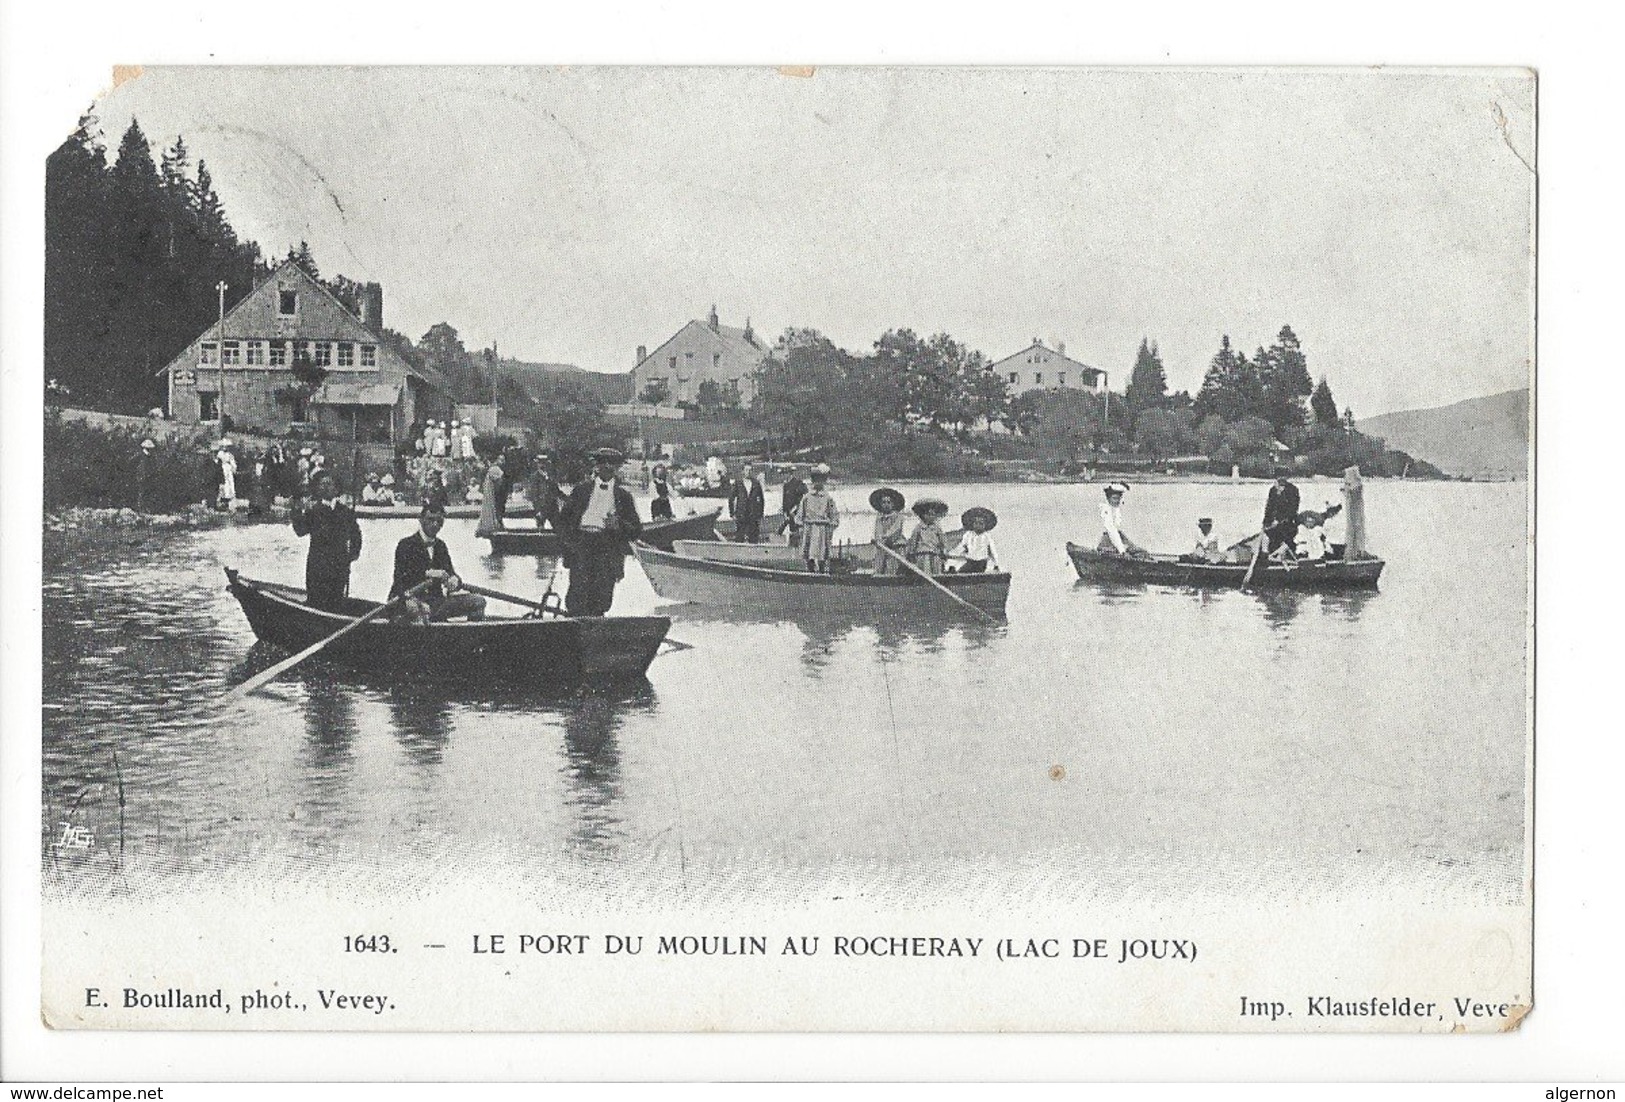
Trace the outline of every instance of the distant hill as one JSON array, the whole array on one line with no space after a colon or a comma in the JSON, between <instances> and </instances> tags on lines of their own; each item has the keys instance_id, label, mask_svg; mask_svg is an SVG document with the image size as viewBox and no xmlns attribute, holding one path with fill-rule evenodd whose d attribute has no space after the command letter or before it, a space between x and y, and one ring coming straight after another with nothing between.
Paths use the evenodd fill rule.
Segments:
<instances>
[{"instance_id":1,"label":"distant hill","mask_svg":"<svg viewBox=\"0 0 1625 1102\"><path fill-rule=\"evenodd\" d=\"M586 384L605 404L627 403L632 400L632 373L611 374L589 371L574 365L558 363L535 363L503 358L498 361L497 366L501 376L517 381L529 391L531 383L555 382L562 378Z\"/></svg>"},{"instance_id":2,"label":"distant hill","mask_svg":"<svg viewBox=\"0 0 1625 1102\"><path fill-rule=\"evenodd\" d=\"M1525 477L1528 467L1529 390L1521 389L1433 408L1393 412L1356 422L1359 432L1384 439L1388 446L1434 464L1446 473L1462 475L1493 474Z\"/></svg>"}]
</instances>

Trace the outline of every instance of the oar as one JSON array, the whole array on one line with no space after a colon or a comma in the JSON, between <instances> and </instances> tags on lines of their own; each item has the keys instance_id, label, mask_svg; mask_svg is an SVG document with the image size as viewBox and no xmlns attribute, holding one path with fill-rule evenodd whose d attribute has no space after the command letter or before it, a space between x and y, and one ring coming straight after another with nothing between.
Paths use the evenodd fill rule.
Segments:
<instances>
[{"instance_id":1,"label":"oar","mask_svg":"<svg viewBox=\"0 0 1625 1102\"><path fill-rule=\"evenodd\" d=\"M464 582L462 588L468 592L516 604L561 617L567 616L557 608L543 603ZM667 637L663 641L678 650L694 649L694 645Z\"/></svg>"},{"instance_id":2,"label":"oar","mask_svg":"<svg viewBox=\"0 0 1625 1102\"><path fill-rule=\"evenodd\" d=\"M351 621L333 633L292 656L279 662L230 690L220 700L220 704L228 705L257 690L273 679L317 653L338 639L357 628L380 617L427 586L425 582L392 599L360 617Z\"/></svg>"},{"instance_id":3,"label":"oar","mask_svg":"<svg viewBox=\"0 0 1625 1102\"><path fill-rule=\"evenodd\" d=\"M1240 588L1244 589L1248 586L1256 568L1260 554L1265 542L1265 535L1261 532L1258 536L1254 545L1252 558L1241 582Z\"/></svg>"},{"instance_id":4,"label":"oar","mask_svg":"<svg viewBox=\"0 0 1625 1102\"><path fill-rule=\"evenodd\" d=\"M882 543L875 541L874 546L960 605L976 613L991 623L1000 623L997 618L985 610L966 601L928 574Z\"/></svg>"}]
</instances>

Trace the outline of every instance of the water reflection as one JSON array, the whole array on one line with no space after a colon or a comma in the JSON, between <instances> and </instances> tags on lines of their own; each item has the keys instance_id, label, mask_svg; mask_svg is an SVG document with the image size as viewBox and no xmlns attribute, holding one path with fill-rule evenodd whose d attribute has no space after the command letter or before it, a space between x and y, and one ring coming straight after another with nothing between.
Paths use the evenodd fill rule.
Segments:
<instances>
[{"instance_id":1,"label":"water reflection","mask_svg":"<svg viewBox=\"0 0 1625 1102\"><path fill-rule=\"evenodd\" d=\"M800 662L807 672L817 677L827 670L839 645L855 633L874 633L877 653L888 662L912 647L933 654L949 649L950 640L958 640L965 651L979 651L1007 633L1008 623L992 623L950 610L906 614L880 613L867 617L843 613L789 616L785 614L690 604L663 607L658 611L671 617L675 624L687 623L747 627L790 626L801 635Z\"/></svg>"},{"instance_id":2,"label":"water reflection","mask_svg":"<svg viewBox=\"0 0 1625 1102\"><path fill-rule=\"evenodd\" d=\"M622 715L619 702L603 693L585 694L565 719L564 745L566 756L566 771L573 785L568 802L575 814L571 841L579 848L596 856L612 857L616 850L616 842L624 835L622 819L616 810L621 794L621 760L617 737Z\"/></svg>"},{"instance_id":3,"label":"water reflection","mask_svg":"<svg viewBox=\"0 0 1625 1102\"><path fill-rule=\"evenodd\" d=\"M413 764L424 769L432 769L442 764L445 749L451 739L453 710L451 702L432 685L427 687L402 684L393 687L388 696L388 706L393 721L392 728L394 736Z\"/></svg>"}]
</instances>

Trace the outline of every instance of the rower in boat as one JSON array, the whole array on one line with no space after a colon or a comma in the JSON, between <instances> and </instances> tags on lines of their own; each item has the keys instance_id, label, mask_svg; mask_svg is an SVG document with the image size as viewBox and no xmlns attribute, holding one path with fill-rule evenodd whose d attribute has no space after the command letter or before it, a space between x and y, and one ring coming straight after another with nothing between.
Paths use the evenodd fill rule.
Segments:
<instances>
[{"instance_id":1,"label":"rower in boat","mask_svg":"<svg viewBox=\"0 0 1625 1102\"><path fill-rule=\"evenodd\" d=\"M389 597L393 599L407 593L426 581L430 583L424 590L402 602L404 619L421 626L460 617L475 621L485 618L485 598L461 591L461 582L452 563L447 545L437 536L445 521L445 510L427 502L420 512L418 531L399 540L395 551L393 579Z\"/></svg>"},{"instance_id":2,"label":"rower in boat","mask_svg":"<svg viewBox=\"0 0 1625 1102\"><path fill-rule=\"evenodd\" d=\"M990 570L997 572L999 568L996 549L989 534L997 523L997 517L990 508L975 506L965 511L961 518L964 531L959 545L946 557L962 564L956 569L950 565L949 572L964 573L984 573Z\"/></svg>"},{"instance_id":3,"label":"rower in boat","mask_svg":"<svg viewBox=\"0 0 1625 1102\"><path fill-rule=\"evenodd\" d=\"M907 543L904 533L905 520L901 512L905 504L904 494L887 486L872 491L868 501L876 511L873 542L899 553L904 553ZM884 576L900 574L902 569L896 560L889 555L879 554L875 566L875 574Z\"/></svg>"},{"instance_id":4,"label":"rower in boat","mask_svg":"<svg viewBox=\"0 0 1625 1102\"><path fill-rule=\"evenodd\" d=\"M1268 494L1263 522L1263 529L1267 542L1265 553L1272 556L1284 546L1289 557L1299 528L1299 512L1300 494L1296 486L1288 480L1289 468L1277 467L1274 472L1277 479Z\"/></svg>"},{"instance_id":5,"label":"rower in boat","mask_svg":"<svg viewBox=\"0 0 1625 1102\"><path fill-rule=\"evenodd\" d=\"M1182 562L1215 564L1227 561L1227 554L1220 544L1219 538L1213 527L1213 520L1209 517L1203 517L1198 519L1198 529L1193 550L1180 558Z\"/></svg>"},{"instance_id":6,"label":"rower in boat","mask_svg":"<svg viewBox=\"0 0 1625 1102\"><path fill-rule=\"evenodd\" d=\"M940 525L940 520L948 514L949 508L945 502L935 498L927 497L917 500L912 509L920 520L907 541L905 552L909 561L920 570L928 574L942 574L946 553L946 537Z\"/></svg>"},{"instance_id":7,"label":"rower in boat","mask_svg":"<svg viewBox=\"0 0 1625 1102\"><path fill-rule=\"evenodd\" d=\"M1104 488L1105 501L1100 505L1099 509L1103 530L1097 549L1100 553L1115 554L1138 558L1150 558L1148 552L1134 544L1122 530L1121 515L1121 505L1128 488L1126 484L1114 481Z\"/></svg>"},{"instance_id":8,"label":"rower in boat","mask_svg":"<svg viewBox=\"0 0 1625 1102\"><path fill-rule=\"evenodd\" d=\"M295 503L291 519L296 536L309 537L306 565L306 591L308 604L317 609L336 610L342 606L348 590L350 564L359 557L362 547L362 535L353 510L341 501L336 491L332 474L320 469L312 477L310 500L301 499Z\"/></svg>"},{"instance_id":9,"label":"rower in boat","mask_svg":"<svg viewBox=\"0 0 1625 1102\"><path fill-rule=\"evenodd\" d=\"M651 472L651 485L654 495L650 507L651 521L668 520L675 519L666 469L663 465L656 464Z\"/></svg>"},{"instance_id":10,"label":"rower in boat","mask_svg":"<svg viewBox=\"0 0 1625 1102\"><path fill-rule=\"evenodd\" d=\"M613 604L614 588L624 575L624 564L629 542L638 538L643 528L632 496L615 478L624 457L618 450L605 447L593 452L594 474L574 487L564 507L557 527L564 539L564 564L570 573L565 609L573 616L603 616Z\"/></svg>"}]
</instances>

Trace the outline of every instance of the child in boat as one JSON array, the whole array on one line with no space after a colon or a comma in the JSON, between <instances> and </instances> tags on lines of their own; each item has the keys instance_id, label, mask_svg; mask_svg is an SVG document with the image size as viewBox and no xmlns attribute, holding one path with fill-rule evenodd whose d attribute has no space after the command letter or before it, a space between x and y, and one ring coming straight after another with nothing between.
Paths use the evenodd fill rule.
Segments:
<instances>
[{"instance_id":1,"label":"child in boat","mask_svg":"<svg viewBox=\"0 0 1625 1102\"><path fill-rule=\"evenodd\" d=\"M899 554L903 554L908 542L904 534L905 521L901 511L905 503L904 495L888 486L873 491L869 498L870 504L876 511L874 542ZM876 555L875 574L883 576L902 574L902 567L893 557L877 550Z\"/></svg>"},{"instance_id":2,"label":"child in boat","mask_svg":"<svg viewBox=\"0 0 1625 1102\"><path fill-rule=\"evenodd\" d=\"M1228 556L1221 546L1211 518L1203 517L1198 519L1198 529L1193 550L1181 556L1179 561L1196 564L1217 564L1227 562Z\"/></svg>"},{"instance_id":3,"label":"child in boat","mask_svg":"<svg viewBox=\"0 0 1625 1102\"><path fill-rule=\"evenodd\" d=\"M1296 535L1295 554L1299 561L1319 561L1329 556L1330 550L1321 514L1308 510L1301 517L1301 523Z\"/></svg>"},{"instance_id":4,"label":"child in boat","mask_svg":"<svg viewBox=\"0 0 1625 1102\"><path fill-rule=\"evenodd\" d=\"M802 530L801 544L803 557L809 572L827 573L832 534L839 523L839 508L825 487L830 468L820 463L811 473L812 487L796 506L794 521Z\"/></svg>"},{"instance_id":5,"label":"child in boat","mask_svg":"<svg viewBox=\"0 0 1625 1102\"><path fill-rule=\"evenodd\" d=\"M906 545L906 553L909 560L916 568L928 574L942 574L946 552L946 536L940 526L940 520L949 512L947 504L937 499L927 497L917 501L913 508L919 520Z\"/></svg>"},{"instance_id":6,"label":"child in boat","mask_svg":"<svg viewBox=\"0 0 1625 1102\"><path fill-rule=\"evenodd\" d=\"M965 530L959 544L948 558L959 561L958 573L980 573L999 570L996 548L988 534L997 523L997 516L989 509L978 506L967 510L962 514L961 521ZM950 572L954 572L956 568L950 567Z\"/></svg>"}]
</instances>

